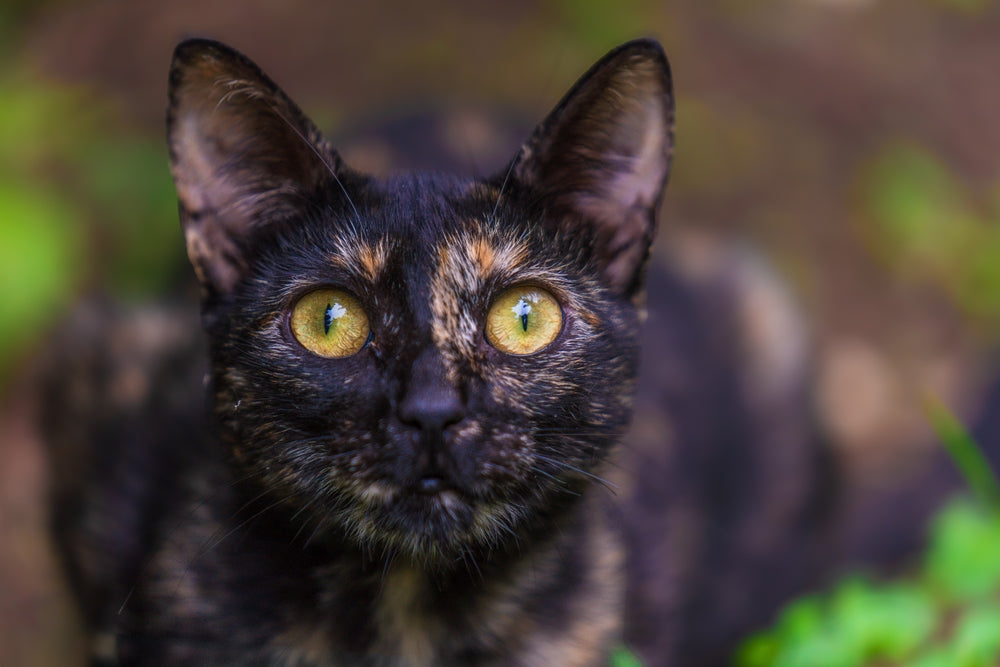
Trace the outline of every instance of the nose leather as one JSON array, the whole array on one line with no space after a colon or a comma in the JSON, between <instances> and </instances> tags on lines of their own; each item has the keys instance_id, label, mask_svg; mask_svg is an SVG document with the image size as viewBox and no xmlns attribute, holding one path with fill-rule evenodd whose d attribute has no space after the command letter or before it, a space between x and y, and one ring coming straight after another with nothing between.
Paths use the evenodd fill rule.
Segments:
<instances>
[{"instance_id":1,"label":"nose leather","mask_svg":"<svg viewBox=\"0 0 1000 667\"><path fill-rule=\"evenodd\" d=\"M436 349L431 349L423 352L414 362L406 389L398 407L398 418L405 424L418 429L420 433L417 455L410 468L404 473L408 479L406 483L419 493L432 494L461 484L463 465L455 460L454 454L450 449L445 431L448 427L461 421L466 415L466 407L460 390L449 381L444 363Z\"/></svg>"},{"instance_id":2,"label":"nose leather","mask_svg":"<svg viewBox=\"0 0 1000 667\"><path fill-rule=\"evenodd\" d=\"M419 427L423 433L425 441L440 440L447 427L460 421L465 415L465 406L460 392L449 380L442 360L435 349L424 351L414 362L404 396L399 404L398 413L400 420L407 424Z\"/></svg>"}]
</instances>

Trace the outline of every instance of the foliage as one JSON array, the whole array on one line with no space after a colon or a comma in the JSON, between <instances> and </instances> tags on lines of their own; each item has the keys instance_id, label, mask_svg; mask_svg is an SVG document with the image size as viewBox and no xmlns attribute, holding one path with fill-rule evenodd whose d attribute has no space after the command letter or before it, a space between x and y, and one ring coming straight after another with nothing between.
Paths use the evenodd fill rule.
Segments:
<instances>
[{"instance_id":1,"label":"foliage","mask_svg":"<svg viewBox=\"0 0 1000 667\"><path fill-rule=\"evenodd\" d=\"M1000 512L966 496L951 501L936 517L931 528L930 542L919 571L909 578L880 584L860 575L850 575L827 594L805 596L786 606L771 629L744 640L735 657L737 667L884 667L903 664L912 667L993 667L1000 658ZM612 656L611 667L640 667L641 661L622 648Z\"/></svg>"},{"instance_id":2,"label":"foliage","mask_svg":"<svg viewBox=\"0 0 1000 667\"><path fill-rule=\"evenodd\" d=\"M29 341L36 334L40 324L51 319L54 313L68 301L66 294L76 272L79 259L72 233L73 210L64 202L50 197L46 191L0 180L0 235L3 239L0 249L0 284L5 305L0 311L0 376L4 371L17 347Z\"/></svg>"},{"instance_id":3,"label":"foliage","mask_svg":"<svg viewBox=\"0 0 1000 667\"><path fill-rule=\"evenodd\" d=\"M642 667L642 662L631 652L623 646L619 646L614 649L611 655L609 663L610 667Z\"/></svg>"},{"instance_id":4,"label":"foliage","mask_svg":"<svg viewBox=\"0 0 1000 667\"><path fill-rule=\"evenodd\" d=\"M861 172L863 206L867 212L862 232L877 255L906 278L926 281L941 286L967 316L993 330L1000 329L1000 253L1000 201L980 202L937 157L919 145L903 142L887 145Z\"/></svg>"},{"instance_id":5,"label":"foliage","mask_svg":"<svg viewBox=\"0 0 1000 667\"><path fill-rule=\"evenodd\" d=\"M5 378L24 346L38 339L45 328L55 323L85 285L100 285L124 295L162 290L172 278L180 247L176 210L163 146L121 128L115 113L105 101L87 91L33 77L19 66L0 67L0 185L0 294L5 302L0 314L0 383Z\"/></svg>"},{"instance_id":6,"label":"foliage","mask_svg":"<svg viewBox=\"0 0 1000 667\"><path fill-rule=\"evenodd\" d=\"M991 667L1000 661L1000 509L997 504L997 482L977 447L960 423L941 404L928 404L929 419L958 466L966 476L976 497L958 497L945 506L932 523L928 545L919 571L908 578L879 584L857 575L846 578L830 594L805 597L788 605L771 629L747 639L737 652L736 662L739 667L777 667L807 665L822 667L870 667L905 664L914 667Z\"/></svg>"},{"instance_id":7,"label":"foliage","mask_svg":"<svg viewBox=\"0 0 1000 667\"><path fill-rule=\"evenodd\" d=\"M914 578L879 585L859 576L848 577L827 595L803 598L787 606L771 629L748 639L738 651L737 664L741 667L810 665L832 667L901 664L929 667L936 665L975 667L995 665L1000 655L1000 547L1000 515L966 498L957 499L944 508L933 524L930 544L920 572Z\"/></svg>"}]
</instances>

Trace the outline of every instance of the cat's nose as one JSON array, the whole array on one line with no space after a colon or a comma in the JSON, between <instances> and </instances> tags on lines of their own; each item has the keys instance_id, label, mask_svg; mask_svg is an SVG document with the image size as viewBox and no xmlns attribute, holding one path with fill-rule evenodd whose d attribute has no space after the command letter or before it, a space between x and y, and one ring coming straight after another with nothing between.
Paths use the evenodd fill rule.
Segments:
<instances>
[{"instance_id":1,"label":"cat's nose","mask_svg":"<svg viewBox=\"0 0 1000 667\"><path fill-rule=\"evenodd\" d=\"M405 423L412 425L419 426L423 431L433 433L443 433L447 427L459 421L464 417L465 411L457 391L449 389L442 391L442 388L425 388L413 392L409 392L400 406L399 417Z\"/></svg>"},{"instance_id":2,"label":"cat's nose","mask_svg":"<svg viewBox=\"0 0 1000 667\"><path fill-rule=\"evenodd\" d=\"M466 409L460 392L447 378L444 364L436 350L429 350L417 358L411 370L411 375L406 384L406 390L398 408L398 417L405 423L420 427L426 434L441 434L449 426L461 420L465 415Z\"/></svg>"}]
</instances>

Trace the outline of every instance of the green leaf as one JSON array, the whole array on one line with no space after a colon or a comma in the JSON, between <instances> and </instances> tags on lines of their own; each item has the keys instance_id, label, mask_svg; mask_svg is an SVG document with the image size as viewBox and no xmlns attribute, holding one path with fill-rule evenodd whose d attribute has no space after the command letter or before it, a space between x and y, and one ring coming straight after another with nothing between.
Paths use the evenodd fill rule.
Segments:
<instances>
[{"instance_id":1,"label":"green leaf","mask_svg":"<svg viewBox=\"0 0 1000 667\"><path fill-rule=\"evenodd\" d=\"M623 646L618 646L612 651L609 663L611 667L642 667L642 662L633 653Z\"/></svg>"},{"instance_id":2,"label":"green leaf","mask_svg":"<svg viewBox=\"0 0 1000 667\"><path fill-rule=\"evenodd\" d=\"M867 168L864 176L867 206L877 223L887 250L897 257L931 267L936 267L949 260L965 236L964 226L955 224L955 220L968 218L967 195L953 176L934 156L916 144L901 142L886 147Z\"/></svg>"},{"instance_id":3,"label":"green leaf","mask_svg":"<svg viewBox=\"0 0 1000 667\"><path fill-rule=\"evenodd\" d=\"M965 602L993 595L1000 589L1000 521L994 513L984 511L982 507L965 499L958 499L948 504L932 523L931 542L925 556L925 569L928 579L949 601Z\"/></svg>"},{"instance_id":4,"label":"green leaf","mask_svg":"<svg viewBox=\"0 0 1000 667\"><path fill-rule=\"evenodd\" d=\"M959 667L960 665L951 647L947 646L938 646L931 649L907 663L907 667Z\"/></svg>"},{"instance_id":5,"label":"green leaf","mask_svg":"<svg viewBox=\"0 0 1000 667\"><path fill-rule=\"evenodd\" d=\"M891 269L910 279L928 280L942 288L973 322L995 328L1000 327L1000 265L996 260L996 252L1000 245L1000 231L988 193L974 193L934 154L914 142L895 142L888 145L863 167L860 174L864 206L862 234L875 254Z\"/></svg>"},{"instance_id":6,"label":"green leaf","mask_svg":"<svg viewBox=\"0 0 1000 667\"><path fill-rule=\"evenodd\" d=\"M834 593L831 605L831 620L842 643L850 646L852 651L867 659L876 658L899 660L913 653L933 630L937 616L933 601L929 594L914 585L897 584L875 588L866 580L852 577L840 585Z\"/></svg>"},{"instance_id":7,"label":"green leaf","mask_svg":"<svg viewBox=\"0 0 1000 667\"><path fill-rule=\"evenodd\" d=\"M118 292L126 295L159 293L169 288L177 273L177 269L184 266L183 241L177 216L176 197L166 160L165 149L158 144L126 138L96 142L80 152L74 160L78 165L82 185L101 214L102 226L111 240L105 276Z\"/></svg>"},{"instance_id":8,"label":"green leaf","mask_svg":"<svg viewBox=\"0 0 1000 667\"><path fill-rule=\"evenodd\" d=\"M0 271L0 291L4 304L0 311L0 379L7 373L18 349L40 337L46 326L56 320L73 295L74 281L79 271L78 220L72 206L62 200L57 193L0 178Z\"/></svg>"},{"instance_id":9,"label":"green leaf","mask_svg":"<svg viewBox=\"0 0 1000 667\"><path fill-rule=\"evenodd\" d=\"M987 460L976 443L963 425L945 405L930 396L924 402L925 412L935 432L941 440L950 456L966 480L976 497L986 506L997 507L1000 502L1000 486Z\"/></svg>"},{"instance_id":10,"label":"green leaf","mask_svg":"<svg viewBox=\"0 0 1000 667\"><path fill-rule=\"evenodd\" d=\"M860 664L861 658L855 647L829 631L823 631L785 645L775 658L771 667L801 667L805 665L812 667L851 667Z\"/></svg>"},{"instance_id":11,"label":"green leaf","mask_svg":"<svg viewBox=\"0 0 1000 667\"><path fill-rule=\"evenodd\" d=\"M764 632L753 635L742 642L735 655L734 661L737 667L771 667L781 649L781 644L773 634Z\"/></svg>"},{"instance_id":12,"label":"green leaf","mask_svg":"<svg viewBox=\"0 0 1000 667\"><path fill-rule=\"evenodd\" d=\"M795 601L780 614L777 625L777 631L783 640L793 640L805 638L817 633L824 627L824 612L822 604L822 599L818 596L808 596Z\"/></svg>"},{"instance_id":13,"label":"green leaf","mask_svg":"<svg viewBox=\"0 0 1000 667\"><path fill-rule=\"evenodd\" d=\"M966 610L957 623L953 642L955 652L961 665L971 667L994 667L1000 657L1000 607L993 601Z\"/></svg>"}]
</instances>

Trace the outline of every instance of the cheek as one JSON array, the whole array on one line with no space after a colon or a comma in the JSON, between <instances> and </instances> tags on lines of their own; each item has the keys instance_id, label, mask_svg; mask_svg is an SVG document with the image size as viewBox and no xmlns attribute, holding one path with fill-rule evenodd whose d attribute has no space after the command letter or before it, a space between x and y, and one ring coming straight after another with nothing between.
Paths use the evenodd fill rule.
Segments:
<instances>
[{"instance_id":1,"label":"cheek","mask_svg":"<svg viewBox=\"0 0 1000 667\"><path fill-rule=\"evenodd\" d=\"M386 395L370 363L364 360L336 361L280 357L274 354L229 373L226 378L229 388L226 403L218 407L241 424L241 431L250 435L248 428L258 432L286 434L285 439L313 436L341 436L349 438L373 431L387 407Z\"/></svg>"},{"instance_id":2,"label":"cheek","mask_svg":"<svg viewBox=\"0 0 1000 667\"><path fill-rule=\"evenodd\" d=\"M567 404L577 403L586 396L598 393L612 383L621 382L618 373L605 361L613 355L613 348L607 344L608 337L579 318L566 323L567 328L556 343L536 354L523 357L510 357L497 354L497 361L488 369L487 378L493 400L497 403L520 412L547 415L566 408ZM580 415L575 409L572 414Z\"/></svg>"}]
</instances>

